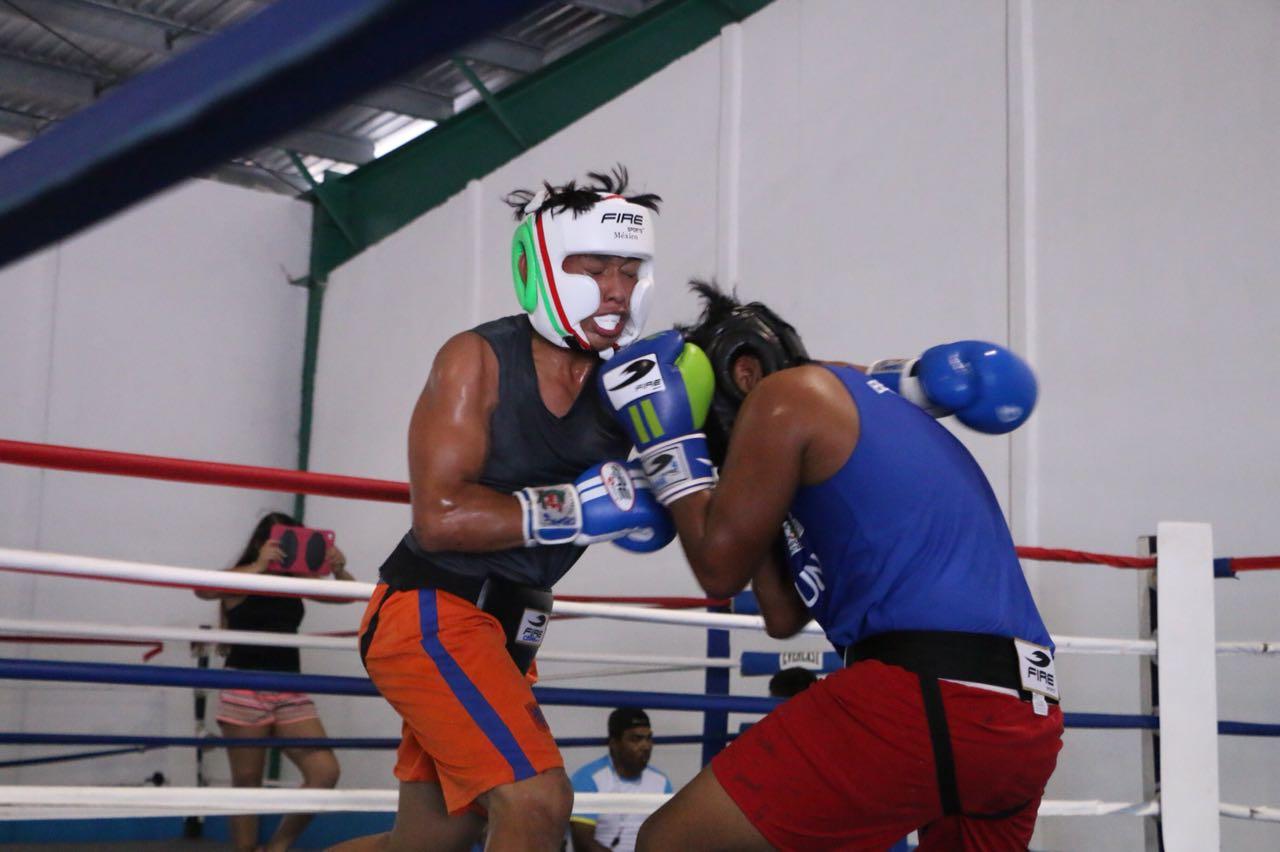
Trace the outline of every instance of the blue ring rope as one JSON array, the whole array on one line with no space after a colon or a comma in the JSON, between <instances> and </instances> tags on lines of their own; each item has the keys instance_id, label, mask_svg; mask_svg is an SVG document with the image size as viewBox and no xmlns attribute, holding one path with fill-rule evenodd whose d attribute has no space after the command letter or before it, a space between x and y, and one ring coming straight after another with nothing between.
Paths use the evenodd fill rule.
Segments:
<instances>
[{"instance_id":1,"label":"blue ring rope","mask_svg":"<svg viewBox=\"0 0 1280 852\"><path fill-rule=\"evenodd\" d=\"M0 761L0 768L13 768L67 762L128 754L143 753L149 750L148 747L142 746L133 747L49 756Z\"/></svg>"},{"instance_id":2,"label":"blue ring rope","mask_svg":"<svg viewBox=\"0 0 1280 852\"><path fill-rule=\"evenodd\" d=\"M0 678L50 681L263 690L346 695L378 695L371 681L358 677L309 675L229 669L219 670L139 665L27 660L0 658ZM535 696L541 704L595 707L642 706L652 710L717 711L766 714L780 703L779 699L742 696L710 696L695 694L534 687ZM1157 729L1160 721L1155 715L1064 712L1065 727L1089 729ZM1219 734L1243 736L1279 736L1280 725L1231 721L1219 721Z\"/></svg>"},{"instance_id":3,"label":"blue ring rope","mask_svg":"<svg viewBox=\"0 0 1280 852\"><path fill-rule=\"evenodd\" d=\"M401 744L401 738L302 738L274 737L248 738L226 737L119 735L64 733L44 733L0 732L0 745L80 746L132 746L124 751L171 747L195 747L211 749L230 747L358 749L367 750L394 750ZM605 747L608 741L606 736L557 738L557 745L562 748L589 747ZM701 744L706 739L701 735L671 735L653 737L654 745Z\"/></svg>"},{"instance_id":4,"label":"blue ring rope","mask_svg":"<svg viewBox=\"0 0 1280 852\"><path fill-rule=\"evenodd\" d=\"M0 678L27 680L226 689L250 689L264 691L289 691L318 694L377 696L375 685L363 677L310 675L231 669L198 669L130 664L111 664L0 658ZM650 709L696 711L718 710L747 713L767 713L780 703L779 699L741 696L711 697L693 694L535 687L534 693L541 704L598 707L642 705Z\"/></svg>"}]
</instances>

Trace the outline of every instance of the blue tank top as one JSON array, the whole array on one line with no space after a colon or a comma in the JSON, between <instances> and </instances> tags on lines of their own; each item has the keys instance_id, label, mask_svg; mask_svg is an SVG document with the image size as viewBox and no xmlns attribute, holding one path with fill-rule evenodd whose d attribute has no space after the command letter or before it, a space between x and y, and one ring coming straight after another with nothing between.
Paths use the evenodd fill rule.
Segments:
<instances>
[{"instance_id":1,"label":"blue tank top","mask_svg":"<svg viewBox=\"0 0 1280 852\"><path fill-rule=\"evenodd\" d=\"M998 501L979 465L958 440L923 411L851 367L827 366L849 390L862 423L858 443L844 466L826 482L798 489L784 531L792 575L799 593L833 644L842 648L879 633L907 630L960 631L1019 638L1047 646L1052 643L1033 601Z\"/></svg>"}]
</instances>

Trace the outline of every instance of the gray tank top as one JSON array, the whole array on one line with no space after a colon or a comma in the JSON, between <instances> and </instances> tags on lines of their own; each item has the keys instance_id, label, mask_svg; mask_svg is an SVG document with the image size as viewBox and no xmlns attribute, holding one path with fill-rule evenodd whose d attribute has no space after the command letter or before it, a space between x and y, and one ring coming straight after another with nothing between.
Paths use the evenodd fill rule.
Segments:
<instances>
[{"instance_id":1,"label":"gray tank top","mask_svg":"<svg viewBox=\"0 0 1280 852\"><path fill-rule=\"evenodd\" d=\"M632 445L599 399L592 376L565 417L556 417L545 406L540 393L531 353L533 331L526 315L520 314L485 323L472 330L487 341L499 363L499 398L490 420L489 450L479 483L509 494L524 487L572 482L589 466L606 459L626 459ZM478 553L422 551L410 531L398 550L408 549L414 559L389 559L380 572L383 581L397 588L413 588L431 584L428 578L433 569L470 577L499 576L522 583L548 589L566 573L585 550L571 545L544 546Z\"/></svg>"}]
</instances>

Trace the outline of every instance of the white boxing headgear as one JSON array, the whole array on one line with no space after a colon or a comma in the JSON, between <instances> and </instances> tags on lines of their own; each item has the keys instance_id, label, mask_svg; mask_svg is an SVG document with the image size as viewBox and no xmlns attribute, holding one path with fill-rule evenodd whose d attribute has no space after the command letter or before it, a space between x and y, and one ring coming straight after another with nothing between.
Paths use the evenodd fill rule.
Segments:
<instances>
[{"instance_id":1,"label":"white boxing headgear","mask_svg":"<svg viewBox=\"0 0 1280 852\"><path fill-rule=\"evenodd\" d=\"M526 215L515 231L512 250L512 270L518 299L538 333L559 347L593 351L581 324L600 309L600 287L590 275L563 272L563 259L576 253L641 259L639 278L631 296L626 323L613 347L597 353L605 359L639 337L646 321L653 282L654 232L655 211L612 194L604 195L588 210L576 215L571 209L536 212L546 197L541 191L525 207L535 212ZM522 275L520 260L524 259L525 269Z\"/></svg>"}]
</instances>

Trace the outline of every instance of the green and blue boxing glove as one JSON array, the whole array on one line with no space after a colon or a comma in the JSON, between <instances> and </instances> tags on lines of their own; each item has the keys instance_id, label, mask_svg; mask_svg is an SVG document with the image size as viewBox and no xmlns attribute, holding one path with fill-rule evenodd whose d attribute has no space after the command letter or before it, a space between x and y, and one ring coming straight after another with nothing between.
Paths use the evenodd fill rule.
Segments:
<instances>
[{"instance_id":1,"label":"green and blue boxing glove","mask_svg":"<svg viewBox=\"0 0 1280 852\"><path fill-rule=\"evenodd\" d=\"M690 494L713 487L715 473L702 429L714 391L714 370L702 349L685 341L681 333L671 329L648 337L617 352L598 376L598 387L603 401L635 443L644 472L658 501L665 505Z\"/></svg>"}]
</instances>

